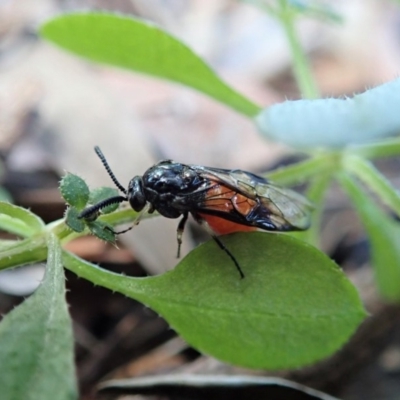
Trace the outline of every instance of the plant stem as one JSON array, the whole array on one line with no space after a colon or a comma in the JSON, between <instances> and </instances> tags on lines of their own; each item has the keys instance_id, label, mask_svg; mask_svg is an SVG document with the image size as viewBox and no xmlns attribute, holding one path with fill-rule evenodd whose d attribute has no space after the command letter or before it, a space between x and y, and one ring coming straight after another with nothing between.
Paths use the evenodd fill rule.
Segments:
<instances>
[{"instance_id":1,"label":"plant stem","mask_svg":"<svg viewBox=\"0 0 400 400\"><path fill-rule=\"evenodd\" d=\"M332 153L324 153L324 154L316 156L289 166L280 168L266 174L267 178L281 185L286 186L302 183L319 174L330 171L331 174L335 170L338 163L336 154Z\"/></svg>"},{"instance_id":2,"label":"plant stem","mask_svg":"<svg viewBox=\"0 0 400 400\"><path fill-rule=\"evenodd\" d=\"M350 173L355 175L373 190L382 200L389 207L400 217L400 195L390 183L374 166L374 165L367 160L355 155L350 155L343 158L343 164L345 169Z\"/></svg>"},{"instance_id":3,"label":"plant stem","mask_svg":"<svg viewBox=\"0 0 400 400\"><path fill-rule=\"evenodd\" d=\"M263 11L269 14L274 17L276 16L276 12L275 7L262 0L242 0L243 3L247 3L254 6L259 8Z\"/></svg>"},{"instance_id":4,"label":"plant stem","mask_svg":"<svg viewBox=\"0 0 400 400\"><path fill-rule=\"evenodd\" d=\"M0 252L0 270L15 267L45 260L47 256L47 234L40 234L35 236L18 242L14 245L8 247Z\"/></svg>"},{"instance_id":5,"label":"plant stem","mask_svg":"<svg viewBox=\"0 0 400 400\"><path fill-rule=\"evenodd\" d=\"M400 155L400 140L397 138L393 139L390 139L380 142L368 145L361 146L355 147L350 147L349 150L353 153L365 158L373 158L388 157Z\"/></svg>"},{"instance_id":6,"label":"plant stem","mask_svg":"<svg viewBox=\"0 0 400 400\"><path fill-rule=\"evenodd\" d=\"M315 208L312 214L311 221L311 225L309 230L305 231L302 238L304 240L316 247L320 249L320 235L321 221L323 212L323 208L324 198L327 190L331 182L332 175L329 171L324 173L321 173L312 180L306 194L308 199L314 204Z\"/></svg>"},{"instance_id":7,"label":"plant stem","mask_svg":"<svg viewBox=\"0 0 400 400\"><path fill-rule=\"evenodd\" d=\"M309 61L304 52L299 41L295 26L296 11L292 9L290 5L288 5L286 0L280 0L280 12L276 15L280 20L285 31L286 35L292 55L293 61L293 69L296 80L303 97L311 99L319 97L319 91L312 74Z\"/></svg>"},{"instance_id":8,"label":"plant stem","mask_svg":"<svg viewBox=\"0 0 400 400\"><path fill-rule=\"evenodd\" d=\"M144 291L141 283L153 278L148 277L142 278L130 277L105 270L100 267L82 259L75 255L69 252L64 250L62 254L63 261L65 268L73 272L78 276L87 280L97 285L110 289L110 290L119 292L141 301L143 300L140 294Z\"/></svg>"}]
</instances>

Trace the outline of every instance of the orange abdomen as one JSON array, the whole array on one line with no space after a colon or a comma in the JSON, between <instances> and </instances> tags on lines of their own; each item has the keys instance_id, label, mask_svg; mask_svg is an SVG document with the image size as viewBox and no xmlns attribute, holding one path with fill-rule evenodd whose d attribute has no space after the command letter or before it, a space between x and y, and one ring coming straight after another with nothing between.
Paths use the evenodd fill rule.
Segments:
<instances>
[{"instance_id":1,"label":"orange abdomen","mask_svg":"<svg viewBox=\"0 0 400 400\"><path fill-rule=\"evenodd\" d=\"M256 227L248 226L236 223L216 216L203 214L199 214L207 223L210 227L215 233L220 235L227 234L235 232L243 232L254 231L258 229Z\"/></svg>"}]
</instances>

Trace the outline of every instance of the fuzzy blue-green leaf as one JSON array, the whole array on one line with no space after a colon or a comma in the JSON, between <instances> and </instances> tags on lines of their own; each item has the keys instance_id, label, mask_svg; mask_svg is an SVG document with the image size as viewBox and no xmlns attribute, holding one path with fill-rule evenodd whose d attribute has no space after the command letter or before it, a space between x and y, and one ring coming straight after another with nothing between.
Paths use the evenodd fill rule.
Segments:
<instances>
[{"instance_id":1,"label":"fuzzy blue-green leaf","mask_svg":"<svg viewBox=\"0 0 400 400\"><path fill-rule=\"evenodd\" d=\"M109 273L66 253L64 257L65 266L79 275L99 284L134 298L151 307L166 319L172 327L190 344L197 349L229 363L254 368L277 369L299 367L327 357L340 348L349 338L364 318L365 313L356 290L336 264L325 255L308 244L285 235L277 235L255 232L230 235L221 238L227 248L231 250L243 269L246 278L241 279L231 259L212 241L203 244L187 255L173 271L151 278L128 278Z\"/></svg>"},{"instance_id":2,"label":"fuzzy blue-green leaf","mask_svg":"<svg viewBox=\"0 0 400 400\"><path fill-rule=\"evenodd\" d=\"M350 98L336 99L332 98L324 99L288 101L268 107L259 114L256 120L260 131L269 139L285 143L296 148L313 148L317 147L330 148L342 148L350 144L363 144L400 134L400 115L398 111L400 106L400 79L396 79Z\"/></svg>"},{"instance_id":3,"label":"fuzzy blue-green leaf","mask_svg":"<svg viewBox=\"0 0 400 400\"><path fill-rule=\"evenodd\" d=\"M26 400L70 400L77 399L77 392L73 359L73 348L72 329L65 298L64 274L61 259L61 250L56 238L51 236L48 245L49 250L46 274L43 282L34 294L4 317L0 324L0 395L1 399Z\"/></svg>"},{"instance_id":4,"label":"fuzzy blue-green leaf","mask_svg":"<svg viewBox=\"0 0 400 400\"><path fill-rule=\"evenodd\" d=\"M78 176L74 174L69 173L61 179L60 186L60 191L62 196L67 203L72 206L77 208L79 210L83 209L88 202L90 193L89 188L84 180Z\"/></svg>"},{"instance_id":5,"label":"fuzzy blue-green leaf","mask_svg":"<svg viewBox=\"0 0 400 400\"><path fill-rule=\"evenodd\" d=\"M61 15L45 23L41 28L42 36L60 46L90 60L120 67L152 75L180 83L202 92L248 116L254 116L260 111L259 107L224 83L200 57L184 44L152 23L126 16L103 13L82 13Z\"/></svg>"},{"instance_id":6,"label":"fuzzy blue-green leaf","mask_svg":"<svg viewBox=\"0 0 400 400\"><path fill-rule=\"evenodd\" d=\"M28 210L18 206L11 204L7 202L0 202L0 230L4 230L18 235L24 237L28 237L33 235L39 232L43 229L45 225L43 221L37 216Z\"/></svg>"},{"instance_id":7,"label":"fuzzy blue-green leaf","mask_svg":"<svg viewBox=\"0 0 400 400\"><path fill-rule=\"evenodd\" d=\"M377 206L353 179L343 173L340 177L340 182L345 189L354 205L356 210L359 215L368 234L370 242L372 263L377 284L383 297L390 301L400 303L400 248L399 244L400 232L400 223L391 218Z\"/></svg>"}]
</instances>

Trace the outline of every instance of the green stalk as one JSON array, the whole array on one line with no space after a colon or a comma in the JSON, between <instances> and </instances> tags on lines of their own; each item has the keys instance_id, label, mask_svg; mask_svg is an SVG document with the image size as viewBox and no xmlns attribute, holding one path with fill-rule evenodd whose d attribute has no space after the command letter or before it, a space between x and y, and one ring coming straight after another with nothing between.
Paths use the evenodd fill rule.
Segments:
<instances>
[{"instance_id":1,"label":"green stalk","mask_svg":"<svg viewBox=\"0 0 400 400\"><path fill-rule=\"evenodd\" d=\"M295 28L296 11L292 9L290 5L288 5L286 0L280 0L280 11L277 15L282 24L291 50L293 61L293 69L296 80L303 97L310 99L319 98L319 91L312 74L309 61L303 50L303 49L298 39L298 35Z\"/></svg>"},{"instance_id":2,"label":"green stalk","mask_svg":"<svg viewBox=\"0 0 400 400\"><path fill-rule=\"evenodd\" d=\"M311 221L311 225L309 229L303 233L302 239L306 241L316 247L320 249L320 235L321 221L323 212L323 208L324 200L326 192L330 185L332 174L329 172L325 172L320 174L312 180L305 196L314 204L315 208L312 214Z\"/></svg>"},{"instance_id":3,"label":"green stalk","mask_svg":"<svg viewBox=\"0 0 400 400\"><path fill-rule=\"evenodd\" d=\"M354 147L349 148L350 152L354 153L361 157L368 158L378 158L396 156L400 155L400 141L399 137L394 139L390 139L380 142L372 144L362 146Z\"/></svg>"},{"instance_id":4,"label":"green stalk","mask_svg":"<svg viewBox=\"0 0 400 400\"><path fill-rule=\"evenodd\" d=\"M73 272L78 276L87 280L97 285L122 293L143 302L144 298L140 295L145 293L146 287L143 287L142 283L153 278L149 277L142 278L130 277L124 275L115 273L105 270L100 267L82 259L75 255L67 251L63 251L62 256L64 267Z\"/></svg>"},{"instance_id":5,"label":"green stalk","mask_svg":"<svg viewBox=\"0 0 400 400\"><path fill-rule=\"evenodd\" d=\"M0 252L0 270L42 261L46 259L47 255L47 234L40 234L35 236L18 242L14 245L8 247Z\"/></svg>"},{"instance_id":6,"label":"green stalk","mask_svg":"<svg viewBox=\"0 0 400 400\"><path fill-rule=\"evenodd\" d=\"M43 227L41 231L25 239L8 243L1 243L0 250L0 270L11 268L32 263L44 261L47 257L47 241L50 233L55 235L59 241L63 244L67 243L72 240L89 234L88 228L81 232L75 232L66 225L64 219L60 219L49 224ZM125 208L106 215L101 216L99 219L113 226L128 222L134 221L137 213L130 208ZM14 225L9 229L12 233L16 230L12 228L18 223L21 224L24 222L14 217ZM144 215L143 218L146 218L158 215L157 213ZM9 217L6 213L3 217Z\"/></svg>"},{"instance_id":7,"label":"green stalk","mask_svg":"<svg viewBox=\"0 0 400 400\"><path fill-rule=\"evenodd\" d=\"M343 158L343 163L345 170L359 178L362 181L376 193L382 200L389 207L400 217L400 195L385 177L376 169L374 165L367 160L355 155L351 155Z\"/></svg>"},{"instance_id":8,"label":"green stalk","mask_svg":"<svg viewBox=\"0 0 400 400\"><path fill-rule=\"evenodd\" d=\"M338 156L334 153L325 153L305 160L289 166L280 168L276 170L266 173L267 178L283 186L289 186L305 182L314 177L325 172L333 173L333 171L337 168L338 162Z\"/></svg>"}]
</instances>

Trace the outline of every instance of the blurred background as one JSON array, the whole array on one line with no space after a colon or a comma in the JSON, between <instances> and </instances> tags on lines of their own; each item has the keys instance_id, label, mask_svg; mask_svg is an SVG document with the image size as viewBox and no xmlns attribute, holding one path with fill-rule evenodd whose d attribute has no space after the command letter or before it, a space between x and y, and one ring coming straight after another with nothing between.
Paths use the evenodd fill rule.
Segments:
<instances>
[{"instance_id":1,"label":"blurred background","mask_svg":"<svg viewBox=\"0 0 400 400\"><path fill-rule=\"evenodd\" d=\"M291 57L285 37L279 24L248 1L154 0L81 1L55 0L0 0L0 196L32 210L48 222L62 218L65 207L58 190L58 182L65 171L79 174L92 187L112 184L92 148L97 144L101 147L118 179L125 186L134 175L140 175L158 160L167 158L186 163L263 172L295 160L298 156L289 149L261 138L249 120L213 100L181 86L145 76L89 63L56 48L37 37L37 27L45 20L57 14L77 10L104 10L120 12L153 21L184 42L208 62L223 79L255 102L264 106L300 96L291 73ZM93 386L103 377L126 377L176 370L234 373L239 371L199 354L174 335L164 321L138 303L78 279L67 272L71 309L76 337L76 357L83 398L90 399ZM400 328L398 307L382 305L373 290L368 265L368 243L343 194L333 187L329 193L323 231L323 248L348 271L374 315L369 328L336 358L316 367L280 374L347 399L400 399ZM318 85L324 97L350 95L398 77L400 66L400 5L393 1L363 0L324 1L343 19L339 23L302 18L296 26L310 60ZM118 249L93 237L82 238L67 245L70 250L111 270L137 276L162 273L176 264L176 221L154 217L120 238ZM36 288L43 274L43 264L0 274L0 314L4 314ZM392 159L379 162L379 168L399 187L399 160ZM183 255L202 237L192 225L184 239Z\"/></svg>"}]
</instances>

